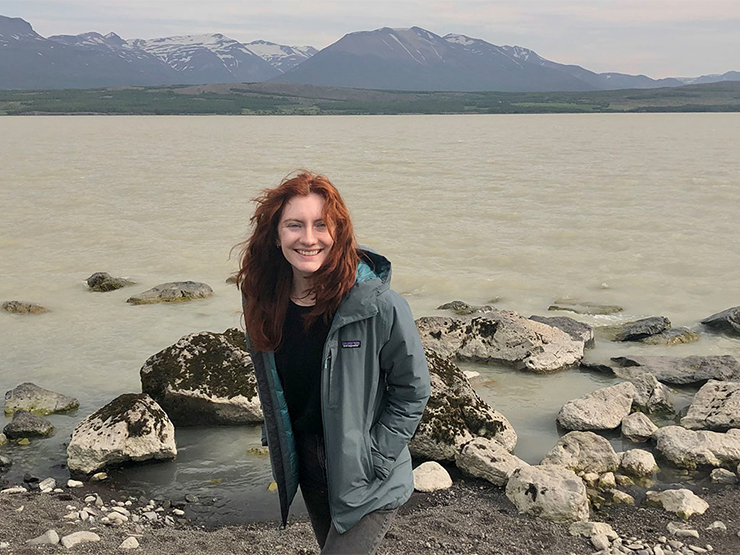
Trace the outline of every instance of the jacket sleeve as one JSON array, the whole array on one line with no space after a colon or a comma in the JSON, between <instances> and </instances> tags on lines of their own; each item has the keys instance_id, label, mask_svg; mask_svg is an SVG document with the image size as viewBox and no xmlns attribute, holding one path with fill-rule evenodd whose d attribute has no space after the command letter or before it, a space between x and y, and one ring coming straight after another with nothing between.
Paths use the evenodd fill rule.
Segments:
<instances>
[{"instance_id":1,"label":"jacket sleeve","mask_svg":"<svg viewBox=\"0 0 740 555\"><path fill-rule=\"evenodd\" d=\"M413 436L421 418L430 394L430 383L428 367L419 335L410 309L406 301L396 293L390 290L391 300L386 316L389 329L389 338L380 351L380 367L385 375L387 394L387 402L379 419L371 430L371 452L376 475L383 479L388 476L397 458Z\"/></svg>"}]
</instances>

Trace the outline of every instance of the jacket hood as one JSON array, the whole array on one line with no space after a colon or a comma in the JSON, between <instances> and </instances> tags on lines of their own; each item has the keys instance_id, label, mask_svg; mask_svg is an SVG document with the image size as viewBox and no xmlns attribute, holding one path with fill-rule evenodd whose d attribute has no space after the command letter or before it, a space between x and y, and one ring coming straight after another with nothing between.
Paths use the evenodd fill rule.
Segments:
<instances>
[{"instance_id":1,"label":"jacket hood","mask_svg":"<svg viewBox=\"0 0 740 555\"><path fill-rule=\"evenodd\" d=\"M391 264L388 259L372 250L362 246L358 251L360 259L357 269L355 283L348 293L334 317L333 326L342 326L350 322L373 316L378 313L377 296L390 289L391 271Z\"/></svg>"}]
</instances>

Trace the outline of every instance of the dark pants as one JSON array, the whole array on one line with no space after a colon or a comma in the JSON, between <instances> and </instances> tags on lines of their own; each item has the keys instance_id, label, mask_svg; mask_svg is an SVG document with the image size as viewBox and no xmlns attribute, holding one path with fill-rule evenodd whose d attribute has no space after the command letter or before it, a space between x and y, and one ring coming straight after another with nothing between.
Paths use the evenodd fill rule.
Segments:
<instances>
[{"instance_id":1,"label":"dark pants","mask_svg":"<svg viewBox=\"0 0 740 555\"><path fill-rule=\"evenodd\" d=\"M304 501L308 511L314 533L321 549L322 555L337 554L346 554L371 555L375 553L387 531L397 510L375 511L365 516L355 526L341 535L332 524L328 496L328 487L326 475L326 460L323 437L312 434L297 434L296 441L299 464L299 482Z\"/></svg>"}]
</instances>

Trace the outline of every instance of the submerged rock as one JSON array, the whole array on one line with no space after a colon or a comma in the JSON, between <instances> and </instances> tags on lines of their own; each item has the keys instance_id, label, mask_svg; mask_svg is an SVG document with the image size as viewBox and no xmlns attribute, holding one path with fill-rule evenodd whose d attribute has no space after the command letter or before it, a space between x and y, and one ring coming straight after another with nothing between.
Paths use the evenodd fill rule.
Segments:
<instances>
[{"instance_id":1,"label":"submerged rock","mask_svg":"<svg viewBox=\"0 0 740 555\"><path fill-rule=\"evenodd\" d=\"M69 471L75 473L89 474L106 467L132 461L141 461L153 459L174 459L177 453L173 425L161 407L146 394L123 394L79 423L73 431L67 450Z\"/></svg>"},{"instance_id":2,"label":"submerged rock","mask_svg":"<svg viewBox=\"0 0 740 555\"><path fill-rule=\"evenodd\" d=\"M725 433L706 431L693 431L680 426L666 426L655 431L653 438L656 442L656 451L677 467L687 469L693 469L702 466L734 468L740 463L740 429L732 429Z\"/></svg>"},{"instance_id":3,"label":"submerged rock","mask_svg":"<svg viewBox=\"0 0 740 555\"><path fill-rule=\"evenodd\" d=\"M589 517L589 510L588 499L585 486L582 480L572 471L556 465L546 466L527 466L519 468L513 472L506 486L506 495L517 508L519 512L547 519L556 522L563 522L586 521Z\"/></svg>"},{"instance_id":4,"label":"submerged rock","mask_svg":"<svg viewBox=\"0 0 740 555\"><path fill-rule=\"evenodd\" d=\"M594 332L592 327L584 323L569 317L562 316L550 317L532 315L529 319L546 324L553 327L560 329L568 334L574 341L582 341L587 349L594 346Z\"/></svg>"},{"instance_id":5,"label":"submerged rock","mask_svg":"<svg viewBox=\"0 0 740 555\"><path fill-rule=\"evenodd\" d=\"M17 410L13 415L12 421L4 427L3 432L7 438L12 439L39 437L45 437L51 435L54 429L53 425L47 420L23 410Z\"/></svg>"},{"instance_id":6,"label":"submerged rock","mask_svg":"<svg viewBox=\"0 0 740 555\"><path fill-rule=\"evenodd\" d=\"M662 317L652 317L639 320L622 325L620 330L615 336L615 341L637 341L663 332L671 327L671 323L669 319L661 316Z\"/></svg>"},{"instance_id":7,"label":"submerged rock","mask_svg":"<svg viewBox=\"0 0 740 555\"><path fill-rule=\"evenodd\" d=\"M710 380L696 393L686 415L681 421L682 426L691 429L704 429L716 431L725 431L732 428L740 428L740 382L725 382Z\"/></svg>"},{"instance_id":8,"label":"submerged rock","mask_svg":"<svg viewBox=\"0 0 740 555\"><path fill-rule=\"evenodd\" d=\"M6 415L11 415L18 410L23 410L42 416L58 412L65 412L77 409L79 406L79 401L74 398L42 388L30 382L26 382L5 393L5 400L4 411Z\"/></svg>"},{"instance_id":9,"label":"submerged rock","mask_svg":"<svg viewBox=\"0 0 740 555\"><path fill-rule=\"evenodd\" d=\"M605 315L617 313L623 311L623 307L612 305L604 305L596 303L586 302L581 302L571 299L558 299L547 309L551 311L568 311L580 314L601 315Z\"/></svg>"},{"instance_id":10,"label":"submerged rock","mask_svg":"<svg viewBox=\"0 0 740 555\"><path fill-rule=\"evenodd\" d=\"M136 282L123 278L116 278L105 272L96 272L86 279L86 282L90 291L99 292L106 292L116 290L128 286L134 285Z\"/></svg>"},{"instance_id":11,"label":"submerged rock","mask_svg":"<svg viewBox=\"0 0 740 555\"><path fill-rule=\"evenodd\" d=\"M49 312L47 308L37 304L23 301L7 301L2 304L2 309L7 312L13 314L39 314Z\"/></svg>"},{"instance_id":12,"label":"submerged rock","mask_svg":"<svg viewBox=\"0 0 740 555\"><path fill-rule=\"evenodd\" d=\"M517 440L516 432L506 418L483 401L472 388L462 372L450 358L446 358L432 351L426 350L426 356L430 371L431 395L416 433L408 445L413 456L425 459L444 461L453 461L461 446L476 437L483 437L496 440L509 451L513 451Z\"/></svg>"},{"instance_id":13,"label":"submerged rock","mask_svg":"<svg viewBox=\"0 0 740 555\"><path fill-rule=\"evenodd\" d=\"M686 327L680 327L678 328L671 328L657 334L646 337L640 340L643 343L651 345L669 345L667 346L697 342L700 338L700 335Z\"/></svg>"},{"instance_id":14,"label":"submerged rock","mask_svg":"<svg viewBox=\"0 0 740 555\"><path fill-rule=\"evenodd\" d=\"M571 336L561 330L545 324L524 318L512 311L495 311L478 317L468 318L422 317L416 321L424 347L446 357L452 356L461 360L485 362L498 362L539 373L553 372L576 365L583 358L584 341L574 341Z\"/></svg>"},{"instance_id":15,"label":"submerged rock","mask_svg":"<svg viewBox=\"0 0 740 555\"><path fill-rule=\"evenodd\" d=\"M666 356L642 355L644 356L614 357L610 359L618 365L611 368L617 376L626 379L631 379L644 374L653 374L660 382L678 385L684 385L705 382L710 379L721 380L734 380L740 378L740 365L736 359L729 355L697 356L680 357Z\"/></svg>"},{"instance_id":16,"label":"submerged rock","mask_svg":"<svg viewBox=\"0 0 740 555\"><path fill-rule=\"evenodd\" d=\"M599 389L578 399L567 402L560 410L557 416L557 423L566 430L577 430L581 431L614 429L619 427L622 421L630 412L636 392L635 386L630 382L625 382Z\"/></svg>"},{"instance_id":17,"label":"submerged rock","mask_svg":"<svg viewBox=\"0 0 740 555\"><path fill-rule=\"evenodd\" d=\"M224 333L203 332L186 335L173 345L148 358L140 372L143 393L150 395L165 411L175 425L189 426L215 424L237 424L258 423L263 421L252 362L246 349L244 332L232 327Z\"/></svg>"},{"instance_id":18,"label":"submerged rock","mask_svg":"<svg viewBox=\"0 0 740 555\"><path fill-rule=\"evenodd\" d=\"M493 311L495 309L488 305L480 306L470 305L462 301L457 300L443 304L437 307L437 310L449 310L459 315L468 315L477 313L481 313Z\"/></svg>"},{"instance_id":19,"label":"submerged rock","mask_svg":"<svg viewBox=\"0 0 740 555\"><path fill-rule=\"evenodd\" d=\"M189 281L182 282L171 282L159 285L143 292L138 295L130 297L126 302L137 305L170 302L183 302L201 298L209 297L213 295L213 291L210 286L204 283Z\"/></svg>"},{"instance_id":20,"label":"submerged rock","mask_svg":"<svg viewBox=\"0 0 740 555\"><path fill-rule=\"evenodd\" d=\"M617 471L621 460L607 439L592 432L573 431L561 437L553 448L546 455L540 465L560 465L577 472L592 472L600 474Z\"/></svg>"},{"instance_id":21,"label":"submerged rock","mask_svg":"<svg viewBox=\"0 0 740 555\"><path fill-rule=\"evenodd\" d=\"M710 316L702 320L701 323L715 331L721 332L733 336L740 336L740 306L736 306Z\"/></svg>"}]
</instances>

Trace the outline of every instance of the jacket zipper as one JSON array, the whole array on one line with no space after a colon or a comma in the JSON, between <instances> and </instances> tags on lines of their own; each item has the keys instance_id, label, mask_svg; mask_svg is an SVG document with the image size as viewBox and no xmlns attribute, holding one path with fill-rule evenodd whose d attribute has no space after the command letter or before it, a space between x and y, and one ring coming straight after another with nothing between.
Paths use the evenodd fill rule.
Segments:
<instances>
[{"instance_id":1,"label":"jacket zipper","mask_svg":"<svg viewBox=\"0 0 740 555\"><path fill-rule=\"evenodd\" d=\"M328 354L324 362L324 366L326 389L326 404L324 401L324 396L322 393L322 400L321 404L322 414L322 426L324 433L324 457L326 468L328 503L331 520L334 521L334 510L332 506L331 486L331 482L329 478L329 454L330 450L326 448L326 438L328 437L326 431L326 417L327 407L326 405L329 401L329 388L332 357L331 348L329 345ZM324 347L330 343L328 337ZM322 377L322 386L324 381L324 377Z\"/></svg>"}]
</instances>

